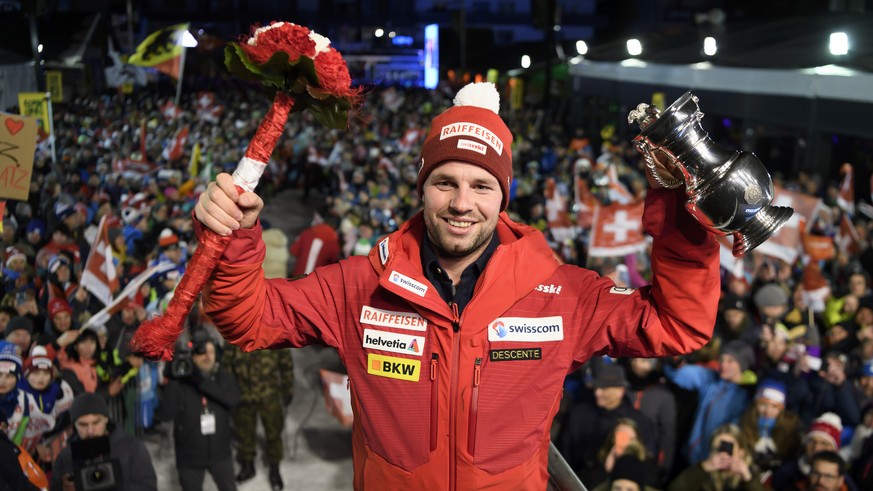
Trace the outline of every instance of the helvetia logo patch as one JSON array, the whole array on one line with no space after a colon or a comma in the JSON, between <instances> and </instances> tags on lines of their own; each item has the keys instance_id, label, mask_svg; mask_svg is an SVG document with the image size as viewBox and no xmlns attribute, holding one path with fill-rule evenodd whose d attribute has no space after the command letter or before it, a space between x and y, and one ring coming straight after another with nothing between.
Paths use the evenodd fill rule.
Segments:
<instances>
[{"instance_id":1,"label":"helvetia logo patch","mask_svg":"<svg viewBox=\"0 0 873 491\"><path fill-rule=\"evenodd\" d=\"M421 336L416 336L370 329L364 329L363 336L363 347L367 348L417 356L421 356L425 342L425 338Z\"/></svg>"}]
</instances>

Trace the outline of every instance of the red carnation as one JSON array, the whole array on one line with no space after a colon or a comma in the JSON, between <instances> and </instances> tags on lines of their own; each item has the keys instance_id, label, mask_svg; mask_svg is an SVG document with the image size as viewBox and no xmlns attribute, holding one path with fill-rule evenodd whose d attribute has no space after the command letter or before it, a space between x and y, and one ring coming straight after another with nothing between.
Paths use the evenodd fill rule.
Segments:
<instances>
[{"instance_id":1,"label":"red carnation","mask_svg":"<svg viewBox=\"0 0 873 491\"><path fill-rule=\"evenodd\" d=\"M338 97L343 97L352 94L351 79L347 66L340 53L331 46L328 50L321 53L314 59L314 64L319 83L320 88L332 95Z\"/></svg>"},{"instance_id":2,"label":"red carnation","mask_svg":"<svg viewBox=\"0 0 873 491\"><path fill-rule=\"evenodd\" d=\"M308 28L290 23L283 23L279 26L260 31L254 30L252 36L238 44L253 62L261 64L269 60L276 52L283 51L289 55L289 61L294 62L302 55L311 58L315 55L315 43L309 36L310 32ZM274 22L270 26L278 24Z\"/></svg>"}]
</instances>

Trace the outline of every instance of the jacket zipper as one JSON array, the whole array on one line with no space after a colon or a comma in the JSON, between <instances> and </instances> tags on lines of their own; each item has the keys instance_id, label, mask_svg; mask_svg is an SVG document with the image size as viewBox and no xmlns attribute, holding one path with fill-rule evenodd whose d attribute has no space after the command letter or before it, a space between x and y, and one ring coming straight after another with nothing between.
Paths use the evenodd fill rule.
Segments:
<instances>
[{"instance_id":1,"label":"jacket zipper","mask_svg":"<svg viewBox=\"0 0 873 491\"><path fill-rule=\"evenodd\" d=\"M456 489L457 446L456 423L456 403L458 388L458 377L460 358L460 321L457 304L453 302L451 303L452 317L453 337L452 360L450 395L450 412L449 416L450 446L450 472L449 481L451 491Z\"/></svg>"},{"instance_id":2,"label":"jacket zipper","mask_svg":"<svg viewBox=\"0 0 873 491\"><path fill-rule=\"evenodd\" d=\"M438 399L439 395L438 388L438 354L433 353L430 365L431 395L431 410L430 433L430 451L433 452L436 448L438 424Z\"/></svg>"},{"instance_id":3,"label":"jacket zipper","mask_svg":"<svg viewBox=\"0 0 873 491\"><path fill-rule=\"evenodd\" d=\"M478 410L479 386L480 383L482 358L476 358L473 373L473 377L469 417L468 422L468 441L467 448L468 454L472 457L474 456L475 448L476 433Z\"/></svg>"}]
</instances>

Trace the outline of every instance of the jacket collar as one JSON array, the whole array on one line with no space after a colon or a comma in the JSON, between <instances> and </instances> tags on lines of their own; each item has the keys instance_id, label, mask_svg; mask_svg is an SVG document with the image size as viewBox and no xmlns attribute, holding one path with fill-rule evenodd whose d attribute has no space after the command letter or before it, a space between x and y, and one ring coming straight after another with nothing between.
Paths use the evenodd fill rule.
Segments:
<instances>
[{"instance_id":1,"label":"jacket collar","mask_svg":"<svg viewBox=\"0 0 873 491\"><path fill-rule=\"evenodd\" d=\"M500 243L478 281L470 308L465 309L462 320L464 325L474 325L482 328L501 315L518 300L529 293L553 273L559 264L542 234L532 227L514 222L504 211L499 217L496 232ZM451 311L424 275L421 259L421 246L425 231L423 215L420 211L405 223L395 232L379 240L369 255L370 262L380 279L380 286L400 296L412 304L451 320Z\"/></svg>"}]
</instances>

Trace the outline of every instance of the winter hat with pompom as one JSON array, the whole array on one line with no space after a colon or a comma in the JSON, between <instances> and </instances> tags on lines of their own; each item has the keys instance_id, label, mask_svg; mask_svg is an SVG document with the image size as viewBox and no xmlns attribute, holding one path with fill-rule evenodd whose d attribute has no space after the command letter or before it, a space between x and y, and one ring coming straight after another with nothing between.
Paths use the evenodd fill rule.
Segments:
<instances>
[{"instance_id":1,"label":"winter hat with pompom","mask_svg":"<svg viewBox=\"0 0 873 491\"><path fill-rule=\"evenodd\" d=\"M434 169L445 162L454 160L469 163L483 168L496 177L503 193L502 211L508 206L509 196L509 188L512 177L512 164L511 145L513 137L509 129L498 114L500 97L494 85L489 82L470 83L459 91L454 100L454 106L435 117L422 149L418 181L418 192L422 197L424 183Z\"/></svg>"}]
</instances>

